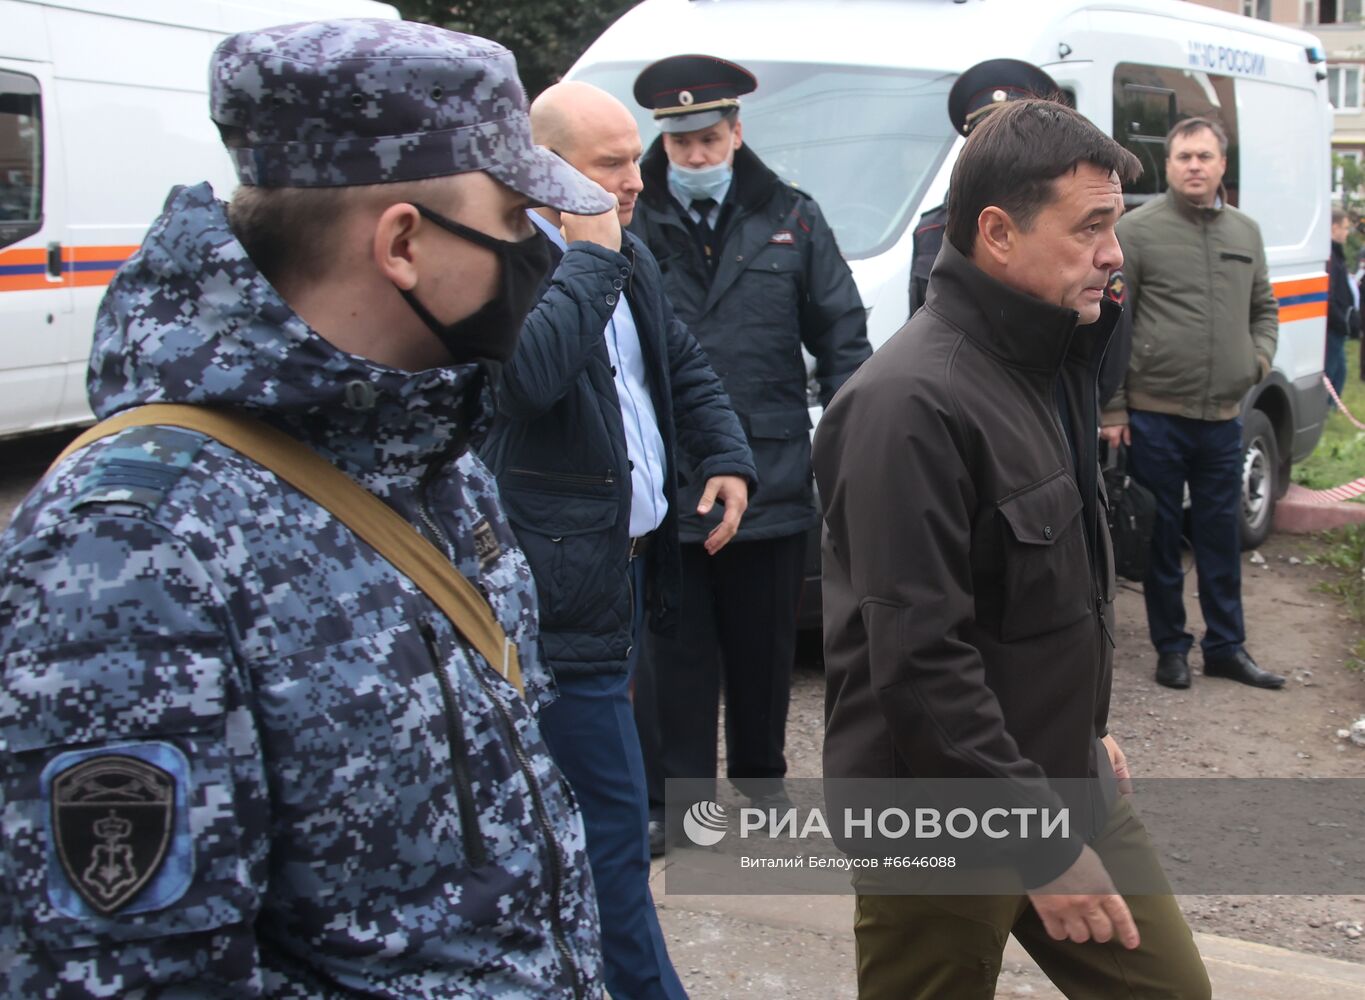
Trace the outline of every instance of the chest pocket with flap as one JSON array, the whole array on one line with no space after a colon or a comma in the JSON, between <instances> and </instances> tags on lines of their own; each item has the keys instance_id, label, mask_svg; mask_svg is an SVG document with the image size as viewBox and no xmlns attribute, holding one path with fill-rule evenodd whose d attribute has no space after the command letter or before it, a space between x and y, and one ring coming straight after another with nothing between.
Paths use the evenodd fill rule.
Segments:
<instances>
[{"instance_id":1,"label":"chest pocket with flap","mask_svg":"<svg viewBox=\"0 0 1365 1000\"><path fill-rule=\"evenodd\" d=\"M1058 630L1086 616L1091 611L1090 570L1082 522L1082 501L1073 478L1062 472L1011 495L998 503L1002 523L1004 570L1000 636L1003 641L1019 640Z\"/></svg>"}]
</instances>

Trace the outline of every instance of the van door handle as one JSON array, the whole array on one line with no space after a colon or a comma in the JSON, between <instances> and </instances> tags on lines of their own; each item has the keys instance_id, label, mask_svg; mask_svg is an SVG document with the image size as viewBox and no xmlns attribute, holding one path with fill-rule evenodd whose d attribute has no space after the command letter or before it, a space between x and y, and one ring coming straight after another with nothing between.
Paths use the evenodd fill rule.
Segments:
<instances>
[{"instance_id":1,"label":"van door handle","mask_svg":"<svg viewBox=\"0 0 1365 1000\"><path fill-rule=\"evenodd\" d=\"M46 272L48 277L58 279L62 278L62 245L58 242L50 242L47 247Z\"/></svg>"}]
</instances>

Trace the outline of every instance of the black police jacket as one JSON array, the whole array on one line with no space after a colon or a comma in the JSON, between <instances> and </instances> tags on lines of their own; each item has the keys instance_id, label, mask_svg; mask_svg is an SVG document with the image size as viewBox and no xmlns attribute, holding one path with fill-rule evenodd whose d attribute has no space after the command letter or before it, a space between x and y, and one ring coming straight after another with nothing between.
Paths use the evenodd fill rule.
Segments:
<instances>
[{"instance_id":1,"label":"black police jacket","mask_svg":"<svg viewBox=\"0 0 1365 1000\"><path fill-rule=\"evenodd\" d=\"M646 551L651 628L668 633L676 624L680 579L677 528L679 506L675 450L703 477L733 473L756 485L753 458L722 386L695 340L675 317L663 293L657 263L639 240L625 232L621 254L586 242L574 242L564 254L550 247L558 261L522 331L516 352L503 369L497 395L497 416L481 453L497 477L504 508L529 561L538 589L543 647L556 675L624 672L631 645L632 594L627 570L632 487L622 414L604 334L620 293L626 294L638 330L652 400L668 460L664 488L669 511Z\"/></svg>"},{"instance_id":2,"label":"black police jacket","mask_svg":"<svg viewBox=\"0 0 1365 1000\"><path fill-rule=\"evenodd\" d=\"M689 218L669 193L662 140L656 140L641 162L645 186L630 226L657 257L668 297L703 349L727 390L752 447L762 488L752 499L739 530L738 541L780 537L805 531L819 521L811 479L807 379L802 345L815 359L820 401L824 404L871 352L866 336L865 312L852 276L815 201L781 180L744 146L735 153L733 181L719 222L718 262L712 272ZM719 519L718 511L703 519L693 513L706 477L701 471L681 463L681 540L699 543Z\"/></svg>"}]
</instances>

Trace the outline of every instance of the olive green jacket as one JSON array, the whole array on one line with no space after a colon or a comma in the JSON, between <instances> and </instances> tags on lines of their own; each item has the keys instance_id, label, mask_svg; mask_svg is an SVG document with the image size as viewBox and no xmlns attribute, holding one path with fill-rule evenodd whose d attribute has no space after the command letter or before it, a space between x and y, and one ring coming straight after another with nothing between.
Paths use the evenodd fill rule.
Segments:
<instances>
[{"instance_id":1,"label":"olive green jacket","mask_svg":"<svg viewBox=\"0 0 1365 1000\"><path fill-rule=\"evenodd\" d=\"M1103 424L1125 424L1128 410L1143 410L1205 420L1226 420L1238 415L1243 395L1269 373L1278 337L1278 306L1271 285L1259 226L1246 215L1232 207L1198 208L1171 190L1121 218L1117 230L1125 261L1126 299L1133 316L1133 349L1124 385L1107 404Z\"/></svg>"}]
</instances>

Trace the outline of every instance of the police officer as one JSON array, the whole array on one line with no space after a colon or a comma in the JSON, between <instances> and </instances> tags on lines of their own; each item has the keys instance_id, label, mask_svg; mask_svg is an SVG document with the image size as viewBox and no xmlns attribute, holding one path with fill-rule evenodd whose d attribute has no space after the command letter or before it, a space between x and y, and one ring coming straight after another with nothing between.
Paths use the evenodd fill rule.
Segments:
<instances>
[{"instance_id":1,"label":"police officer","mask_svg":"<svg viewBox=\"0 0 1365 1000\"><path fill-rule=\"evenodd\" d=\"M535 591L488 470L470 448L489 418L482 373L510 356L549 260L524 211L532 203L590 216L614 207L602 189L533 142L512 54L496 43L411 22L359 19L280 26L228 37L211 59L211 108L243 182L228 206L205 184L174 189L142 246L113 279L99 312L91 361L90 404L101 418L152 400L251 412L339 468L425 534L475 586L520 654L526 697L483 658L415 584L315 502L232 449L200 433L166 426L126 428L66 457L21 506L0 543L0 799L6 804L0 858L0 994L7 996L600 996L598 921L580 817L536 727L535 711L553 697L539 650Z\"/></svg>"},{"instance_id":2,"label":"police officer","mask_svg":"<svg viewBox=\"0 0 1365 1000\"><path fill-rule=\"evenodd\" d=\"M981 62L969 68L955 82L949 93L948 113L954 127L964 138L994 110L1013 100L1036 98L1066 101L1060 88L1046 72L1027 62L1006 57ZM948 206L944 203L923 213L914 233L909 289L909 315L913 315L925 302L930 275L943 242ZM1131 345L1131 320L1126 309L1112 338L1099 375L1099 401L1102 406L1122 382L1129 360ZM1126 287L1122 269L1114 269L1107 290L1108 297L1120 306L1126 305Z\"/></svg>"},{"instance_id":3,"label":"police officer","mask_svg":"<svg viewBox=\"0 0 1365 1000\"><path fill-rule=\"evenodd\" d=\"M630 227L658 258L667 295L719 374L749 438L758 472L758 487L734 541L720 551L712 535L721 514L692 515L705 482L685 466L679 506L683 582L679 623L675 638L651 636L635 705L647 748L656 717L659 769L653 770L651 798L655 817L663 804L661 777L715 780L718 692L725 683L728 775L741 792L755 799L783 795L784 740L806 532L818 522L811 477L806 375L802 346L814 357L820 400L825 403L869 354L862 302L829 226L814 199L779 178L744 144L739 99L758 85L753 75L740 66L712 56L682 54L649 65L635 81L634 97L652 113L661 131L641 162L644 186ZM653 846L659 850L662 828L655 824Z\"/></svg>"}]
</instances>

